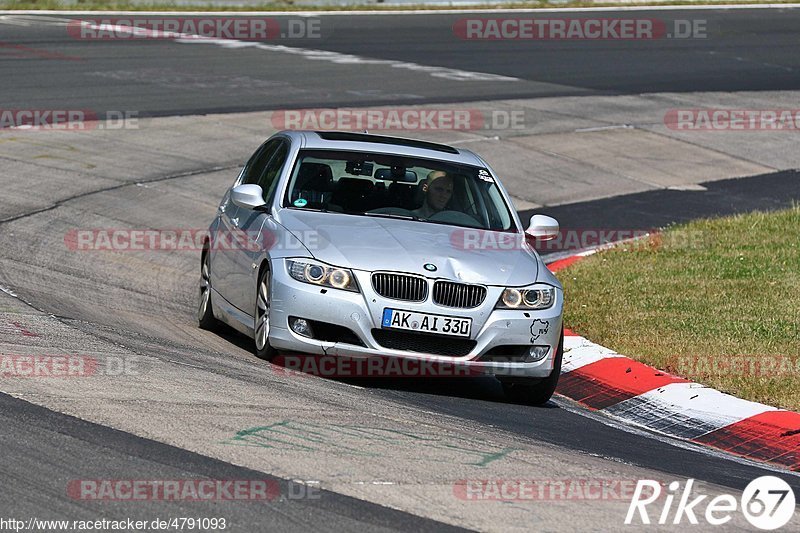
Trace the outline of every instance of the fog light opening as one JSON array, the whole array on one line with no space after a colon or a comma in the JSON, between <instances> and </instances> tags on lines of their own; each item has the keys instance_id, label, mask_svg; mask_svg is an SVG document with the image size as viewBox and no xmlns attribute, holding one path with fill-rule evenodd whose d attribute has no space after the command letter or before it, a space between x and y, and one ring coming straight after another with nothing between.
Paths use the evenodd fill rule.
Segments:
<instances>
[{"instance_id":1,"label":"fog light opening","mask_svg":"<svg viewBox=\"0 0 800 533\"><path fill-rule=\"evenodd\" d=\"M549 351L549 346L538 345L534 345L529 348L529 350L524 359L524 362L536 362L540 361L546 357Z\"/></svg>"},{"instance_id":2,"label":"fog light opening","mask_svg":"<svg viewBox=\"0 0 800 533\"><path fill-rule=\"evenodd\" d=\"M313 329L307 320L300 318L290 318L290 328L297 334L305 337L312 338L314 337Z\"/></svg>"}]
</instances>

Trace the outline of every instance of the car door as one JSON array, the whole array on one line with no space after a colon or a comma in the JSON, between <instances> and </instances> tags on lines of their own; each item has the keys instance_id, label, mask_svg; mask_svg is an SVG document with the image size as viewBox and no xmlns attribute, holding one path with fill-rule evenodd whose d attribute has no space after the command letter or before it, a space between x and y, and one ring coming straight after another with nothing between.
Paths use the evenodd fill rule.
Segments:
<instances>
[{"instance_id":1,"label":"car door","mask_svg":"<svg viewBox=\"0 0 800 533\"><path fill-rule=\"evenodd\" d=\"M275 235L265 235L262 229L271 213L261 209L252 209L240 207L237 213L238 227L245 235L249 246L241 246L236 252L234 259L235 275L231 282L235 284L233 291L235 300L234 305L249 314L253 315L256 303L256 277L254 273L260 253L264 246L280 245L280 242L275 242ZM267 205L272 205L279 178L288 158L290 145L287 140L279 138L267 164L260 168L260 172L251 175L252 183L260 185L264 193L264 199Z\"/></svg>"},{"instance_id":2,"label":"car door","mask_svg":"<svg viewBox=\"0 0 800 533\"><path fill-rule=\"evenodd\" d=\"M227 192L219 208L219 224L216 233L213 237L212 254L212 287L224 298L232 304L238 307L241 280L242 276L241 270L244 259L240 255L243 249L236 241L241 234L243 223L241 209L230 200L231 190L238 185L250 183L257 183L267 165L282 142L278 139L273 139L262 144L249 159L239 177ZM252 310L241 309L251 314Z\"/></svg>"},{"instance_id":3,"label":"car door","mask_svg":"<svg viewBox=\"0 0 800 533\"><path fill-rule=\"evenodd\" d=\"M225 193L218 207L217 218L211 227L209 256L210 262L210 279L212 288L227 300L230 296L227 292L226 287L229 283L231 269L230 256L224 251L225 235L231 224L230 218L235 217L237 206L231 201L231 190L241 181L246 165L245 165L234 183Z\"/></svg>"}]
</instances>

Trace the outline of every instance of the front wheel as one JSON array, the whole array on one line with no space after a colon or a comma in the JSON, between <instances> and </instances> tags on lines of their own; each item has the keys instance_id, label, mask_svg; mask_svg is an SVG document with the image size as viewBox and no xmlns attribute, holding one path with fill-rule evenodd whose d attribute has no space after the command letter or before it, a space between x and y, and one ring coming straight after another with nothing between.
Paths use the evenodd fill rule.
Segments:
<instances>
[{"instance_id":1,"label":"front wheel","mask_svg":"<svg viewBox=\"0 0 800 533\"><path fill-rule=\"evenodd\" d=\"M564 336L562 332L555 357L554 367L550 375L545 378L530 378L511 380L501 380L504 392L509 399L516 403L528 405L544 405L552 396L555 391L560 375L561 371L563 352L563 340Z\"/></svg>"},{"instance_id":2,"label":"front wheel","mask_svg":"<svg viewBox=\"0 0 800 533\"><path fill-rule=\"evenodd\" d=\"M254 352L257 357L269 361L277 355L277 351L269 344L270 320L270 273L268 268L263 268L257 286L256 305L254 319L254 342L255 348Z\"/></svg>"},{"instance_id":3,"label":"front wheel","mask_svg":"<svg viewBox=\"0 0 800 533\"><path fill-rule=\"evenodd\" d=\"M218 327L219 323L213 314L212 303L210 297L211 286L210 277L210 254L208 250L204 250L201 257L201 274L199 288L199 301L197 315L199 328L212 331Z\"/></svg>"}]
</instances>

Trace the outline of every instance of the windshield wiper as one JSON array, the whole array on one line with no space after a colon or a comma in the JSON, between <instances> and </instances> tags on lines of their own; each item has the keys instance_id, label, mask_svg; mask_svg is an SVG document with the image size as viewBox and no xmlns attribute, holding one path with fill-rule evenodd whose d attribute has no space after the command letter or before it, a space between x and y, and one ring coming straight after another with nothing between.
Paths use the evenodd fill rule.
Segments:
<instances>
[{"instance_id":1,"label":"windshield wiper","mask_svg":"<svg viewBox=\"0 0 800 533\"><path fill-rule=\"evenodd\" d=\"M417 221L422 220L418 217L413 215L389 214L381 213L371 213L365 212L360 214L364 216L376 217L397 219Z\"/></svg>"},{"instance_id":2,"label":"windshield wiper","mask_svg":"<svg viewBox=\"0 0 800 533\"><path fill-rule=\"evenodd\" d=\"M290 206L286 206L291 208L305 211L309 211L327 213L330 211L326 208L310 208L304 207Z\"/></svg>"}]
</instances>

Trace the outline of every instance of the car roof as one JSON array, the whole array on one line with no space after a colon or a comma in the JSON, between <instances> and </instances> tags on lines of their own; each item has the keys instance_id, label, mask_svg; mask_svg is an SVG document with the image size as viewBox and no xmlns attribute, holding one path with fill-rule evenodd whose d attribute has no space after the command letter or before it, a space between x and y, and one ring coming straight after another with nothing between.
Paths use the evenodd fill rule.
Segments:
<instances>
[{"instance_id":1,"label":"car roof","mask_svg":"<svg viewBox=\"0 0 800 533\"><path fill-rule=\"evenodd\" d=\"M310 149L333 150L349 150L365 152L386 153L472 165L485 166L484 162L471 151L433 142L399 137L340 131L317 131L287 130L279 133L301 143L301 148Z\"/></svg>"}]
</instances>

